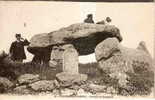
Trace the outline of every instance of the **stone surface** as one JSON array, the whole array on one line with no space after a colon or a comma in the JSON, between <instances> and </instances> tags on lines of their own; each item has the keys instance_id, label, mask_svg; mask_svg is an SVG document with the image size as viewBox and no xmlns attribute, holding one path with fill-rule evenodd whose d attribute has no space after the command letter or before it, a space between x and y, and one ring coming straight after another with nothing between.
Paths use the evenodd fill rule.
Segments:
<instances>
[{"instance_id":1,"label":"stone surface","mask_svg":"<svg viewBox=\"0 0 155 100\"><path fill-rule=\"evenodd\" d=\"M62 47L63 46L53 46L52 49L50 59L52 61L60 62L61 64L62 60L62 57L64 50Z\"/></svg>"},{"instance_id":2,"label":"stone surface","mask_svg":"<svg viewBox=\"0 0 155 100\"><path fill-rule=\"evenodd\" d=\"M19 76L18 79L17 79L19 84L29 84L35 82L39 80L39 75L27 74L26 74Z\"/></svg>"},{"instance_id":3,"label":"stone surface","mask_svg":"<svg viewBox=\"0 0 155 100\"><path fill-rule=\"evenodd\" d=\"M53 95L56 96L60 96L61 92L62 91L58 89L54 89L52 92Z\"/></svg>"},{"instance_id":4,"label":"stone surface","mask_svg":"<svg viewBox=\"0 0 155 100\"><path fill-rule=\"evenodd\" d=\"M13 93L18 94L29 94L34 93L29 89L28 89L26 85L21 85L23 86L19 86L13 89Z\"/></svg>"},{"instance_id":5,"label":"stone surface","mask_svg":"<svg viewBox=\"0 0 155 100\"><path fill-rule=\"evenodd\" d=\"M65 48L66 48L63 54L63 72L69 73L72 74L78 74L79 73L78 70L78 61L79 63L78 58L78 53L75 48L71 45L66 45Z\"/></svg>"},{"instance_id":6,"label":"stone surface","mask_svg":"<svg viewBox=\"0 0 155 100\"><path fill-rule=\"evenodd\" d=\"M76 91L75 90L64 88L66 89L62 89L60 92L62 97L63 96L75 96L76 95Z\"/></svg>"},{"instance_id":7,"label":"stone surface","mask_svg":"<svg viewBox=\"0 0 155 100\"><path fill-rule=\"evenodd\" d=\"M114 26L108 25L91 24L85 23L77 23L64 28L59 29L59 30L48 33L38 34L32 37L30 41L31 42L29 48L28 46L28 51L35 55L37 52L42 53L46 51L45 48L48 47L52 48L54 46L60 46L60 47L64 45L65 44L73 44L76 49L79 53L79 55L85 55L90 54L94 52L94 49L98 43L99 43L105 39L109 37L118 37L116 38L120 41L122 41L122 36L121 38L120 32L118 28Z\"/></svg>"},{"instance_id":8,"label":"stone surface","mask_svg":"<svg viewBox=\"0 0 155 100\"><path fill-rule=\"evenodd\" d=\"M11 81L4 77L0 77L0 84L3 84L5 88L10 88L14 85Z\"/></svg>"},{"instance_id":9,"label":"stone surface","mask_svg":"<svg viewBox=\"0 0 155 100\"><path fill-rule=\"evenodd\" d=\"M8 90L15 85L11 82L11 81L4 77L0 77L0 93L8 92L6 91Z\"/></svg>"},{"instance_id":10,"label":"stone surface","mask_svg":"<svg viewBox=\"0 0 155 100\"><path fill-rule=\"evenodd\" d=\"M121 45L116 38L108 38L102 42L96 47L95 52L96 58L99 63L99 69L104 73L111 77L106 77L110 79L118 80L119 81L115 83L111 82L114 85L118 84L119 87L124 88L121 90L125 89L125 91L128 91L130 95L138 94L143 95L147 94L149 93L154 81L154 76L152 63L152 59L146 50L136 49L127 48Z\"/></svg>"},{"instance_id":11,"label":"stone surface","mask_svg":"<svg viewBox=\"0 0 155 100\"><path fill-rule=\"evenodd\" d=\"M35 82L31 84L28 85L32 88L32 89L39 92L40 91L52 91L55 87L54 82L51 80L43 80Z\"/></svg>"},{"instance_id":12,"label":"stone surface","mask_svg":"<svg viewBox=\"0 0 155 100\"><path fill-rule=\"evenodd\" d=\"M86 76L88 75L82 74L73 74L62 72L63 73L58 73L56 76L57 79L60 85L60 86L65 87L70 86L76 83L76 84L80 84L79 85L86 81L88 77Z\"/></svg>"},{"instance_id":13,"label":"stone surface","mask_svg":"<svg viewBox=\"0 0 155 100\"><path fill-rule=\"evenodd\" d=\"M87 92L83 89L80 88L77 92L77 96L92 96L92 93L88 92Z\"/></svg>"},{"instance_id":14,"label":"stone surface","mask_svg":"<svg viewBox=\"0 0 155 100\"><path fill-rule=\"evenodd\" d=\"M106 86L102 85L91 84L90 83L88 87L95 92L105 92L106 88Z\"/></svg>"}]
</instances>

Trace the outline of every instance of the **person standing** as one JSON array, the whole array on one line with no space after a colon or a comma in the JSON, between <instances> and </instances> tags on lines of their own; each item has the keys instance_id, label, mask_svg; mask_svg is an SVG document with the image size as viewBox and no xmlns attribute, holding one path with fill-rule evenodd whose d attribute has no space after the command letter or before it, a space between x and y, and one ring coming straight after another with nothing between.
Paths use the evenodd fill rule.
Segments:
<instances>
[{"instance_id":1,"label":"person standing","mask_svg":"<svg viewBox=\"0 0 155 100\"><path fill-rule=\"evenodd\" d=\"M21 36L21 34L16 34L15 37L16 37L16 41L12 42L10 49L10 55L12 60L18 62L23 62L24 59L26 59L26 54L25 53L24 46L26 46L30 44L30 43L27 39L23 39Z\"/></svg>"}]
</instances>

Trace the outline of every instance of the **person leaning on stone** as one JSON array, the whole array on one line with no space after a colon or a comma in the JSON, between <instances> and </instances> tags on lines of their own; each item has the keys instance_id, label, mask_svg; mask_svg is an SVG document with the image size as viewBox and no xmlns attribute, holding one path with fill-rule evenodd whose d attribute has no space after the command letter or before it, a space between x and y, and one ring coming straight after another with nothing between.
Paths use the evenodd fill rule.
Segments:
<instances>
[{"instance_id":1,"label":"person leaning on stone","mask_svg":"<svg viewBox=\"0 0 155 100\"><path fill-rule=\"evenodd\" d=\"M10 49L10 55L12 60L18 62L23 62L24 59L26 59L26 55L24 50L24 46L26 46L30 44L30 43L27 39L23 39L21 36L21 34L16 34L15 37L16 37L16 41L12 42Z\"/></svg>"},{"instance_id":2,"label":"person leaning on stone","mask_svg":"<svg viewBox=\"0 0 155 100\"><path fill-rule=\"evenodd\" d=\"M93 16L93 14L88 14L86 20L85 18L84 23L94 23Z\"/></svg>"}]
</instances>

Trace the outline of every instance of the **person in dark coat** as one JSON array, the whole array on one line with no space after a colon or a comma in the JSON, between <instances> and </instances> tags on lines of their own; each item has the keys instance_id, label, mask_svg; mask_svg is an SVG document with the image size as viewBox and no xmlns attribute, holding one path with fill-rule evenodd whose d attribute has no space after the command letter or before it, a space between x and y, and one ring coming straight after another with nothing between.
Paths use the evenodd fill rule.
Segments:
<instances>
[{"instance_id":1,"label":"person in dark coat","mask_svg":"<svg viewBox=\"0 0 155 100\"><path fill-rule=\"evenodd\" d=\"M86 20L85 18L84 23L94 23L93 16L92 14L88 14Z\"/></svg>"},{"instance_id":2,"label":"person in dark coat","mask_svg":"<svg viewBox=\"0 0 155 100\"><path fill-rule=\"evenodd\" d=\"M109 25L111 24L112 20L110 17L106 17L106 24Z\"/></svg>"},{"instance_id":3,"label":"person in dark coat","mask_svg":"<svg viewBox=\"0 0 155 100\"><path fill-rule=\"evenodd\" d=\"M24 46L26 46L30 44L27 39L23 39L21 36L21 34L16 34L15 37L16 37L16 41L12 42L10 49L10 55L12 60L18 62L23 62L24 59L26 59L25 51L24 50Z\"/></svg>"}]
</instances>

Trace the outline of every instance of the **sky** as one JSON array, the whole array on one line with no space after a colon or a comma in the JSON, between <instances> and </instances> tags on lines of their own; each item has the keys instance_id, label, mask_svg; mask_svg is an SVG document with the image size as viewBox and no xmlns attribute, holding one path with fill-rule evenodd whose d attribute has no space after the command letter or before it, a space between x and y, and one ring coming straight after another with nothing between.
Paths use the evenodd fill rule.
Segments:
<instances>
[{"instance_id":1,"label":"sky","mask_svg":"<svg viewBox=\"0 0 155 100\"><path fill-rule=\"evenodd\" d=\"M154 11L155 13L154 4L150 3L94 3L89 3L81 2L83 3L71 2L12 2L8 2L0 1L0 41L1 39L0 46L0 50L4 50L8 52L10 45L15 39L14 35L17 33L21 33L23 37L28 39L29 40L36 34L42 33L46 33L57 30L63 27L66 27L72 24L83 22L83 21L86 17L87 14L91 13L95 16L94 17L95 22L102 20L103 20L108 16L112 18L112 24L117 26L120 30L121 34L123 38L122 45L131 48L136 48L138 45L140 41L145 41L148 49L151 55L153 56L153 45L154 47L153 41L155 30L154 26L155 26ZM92 62L96 61L95 56L95 54L89 54L91 55L84 56L80 56L79 58L79 62L84 63ZM26 61L30 61L33 57L30 53L26 51L27 59Z\"/></svg>"}]
</instances>

